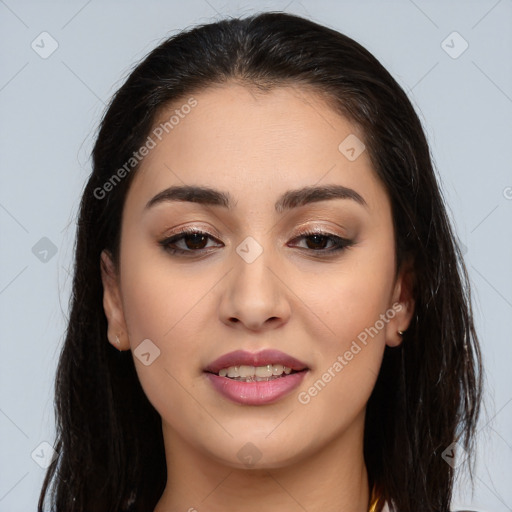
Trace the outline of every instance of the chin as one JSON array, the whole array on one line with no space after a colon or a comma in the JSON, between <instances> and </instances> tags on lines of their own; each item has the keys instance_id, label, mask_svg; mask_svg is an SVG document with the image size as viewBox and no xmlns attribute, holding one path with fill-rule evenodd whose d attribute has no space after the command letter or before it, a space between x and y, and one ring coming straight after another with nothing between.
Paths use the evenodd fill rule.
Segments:
<instances>
[{"instance_id":1,"label":"chin","mask_svg":"<svg viewBox=\"0 0 512 512\"><path fill-rule=\"evenodd\" d=\"M236 436L228 442L228 444L221 447L217 444L213 446L205 447L217 462L229 467L238 469L261 470L277 469L287 467L298 462L307 455L304 450L304 443L292 443L291 440L285 445L281 439L264 438L266 434L256 435L252 436L246 431L243 436ZM300 452L296 451L300 446Z\"/></svg>"}]
</instances>

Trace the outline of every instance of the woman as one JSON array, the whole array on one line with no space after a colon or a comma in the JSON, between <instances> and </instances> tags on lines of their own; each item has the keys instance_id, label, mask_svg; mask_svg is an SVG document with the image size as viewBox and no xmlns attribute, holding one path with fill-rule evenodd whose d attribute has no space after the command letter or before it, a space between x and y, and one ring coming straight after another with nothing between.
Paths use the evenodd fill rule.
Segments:
<instances>
[{"instance_id":1,"label":"woman","mask_svg":"<svg viewBox=\"0 0 512 512\"><path fill-rule=\"evenodd\" d=\"M481 364L466 272L443 203L420 122L402 88L370 53L345 35L301 18L279 12L203 25L169 38L139 64L116 94L103 119L93 153L93 170L83 194L79 216L71 314L56 379L57 457L48 471L38 504L41 512L52 482L52 511L324 510L448 512L453 488L454 447L471 455L481 396Z\"/></svg>"}]
</instances>

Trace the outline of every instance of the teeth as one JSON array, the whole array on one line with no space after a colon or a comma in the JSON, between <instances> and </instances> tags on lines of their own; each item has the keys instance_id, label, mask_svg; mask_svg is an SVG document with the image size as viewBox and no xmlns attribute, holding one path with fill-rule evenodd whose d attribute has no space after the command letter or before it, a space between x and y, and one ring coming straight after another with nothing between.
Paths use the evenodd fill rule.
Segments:
<instances>
[{"instance_id":1,"label":"teeth","mask_svg":"<svg viewBox=\"0 0 512 512\"><path fill-rule=\"evenodd\" d=\"M246 379L254 378L253 380L266 380L275 377L280 377L283 373L287 375L291 373L291 368L278 364L274 365L268 364L270 365L256 367L244 365L238 366L233 366L219 370L219 376L224 377Z\"/></svg>"},{"instance_id":2,"label":"teeth","mask_svg":"<svg viewBox=\"0 0 512 512\"><path fill-rule=\"evenodd\" d=\"M272 375L280 375L282 374L284 370L284 367L285 366L277 364L279 365L272 365Z\"/></svg>"}]
</instances>

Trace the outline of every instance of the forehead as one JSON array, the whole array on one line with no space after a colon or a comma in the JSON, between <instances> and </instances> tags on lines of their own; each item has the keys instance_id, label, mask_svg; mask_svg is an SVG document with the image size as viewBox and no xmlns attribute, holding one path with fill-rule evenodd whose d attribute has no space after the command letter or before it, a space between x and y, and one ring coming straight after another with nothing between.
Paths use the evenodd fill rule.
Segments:
<instances>
[{"instance_id":1,"label":"forehead","mask_svg":"<svg viewBox=\"0 0 512 512\"><path fill-rule=\"evenodd\" d=\"M250 195L254 198L282 193L285 189L309 186L325 183L338 183L349 187L366 189L366 194L377 194L383 191L376 179L367 151L363 151L356 159L348 158L344 142L348 139L359 153L363 145L364 135L358 127L333 109L322 96L308 88L293 86L278 87L264 93L233 83L210 88L177 101L160 112L149 135L155 144L142 161L129 193L129 200L148 200L149 196L173 184L188 185L200 184L232 191L233 197Z\"/></svg>"},{"instance_id":2,"label":"forehead","mask_svg":"<svg viewBox=\"0 0 512 512\"><path fill-rule=\"evenodd\" d=\"M179 146L182 152L189 152L193 146L198 157L206 153L214 153L243 161L266 159L270 157L278 158L277 164L299 158L305 154L311 155L312 150L320 148L335 153L338 147L340 133L357 133L362 138L358 128L334 111L320 94L297 86L283 86L264 92L232 83L210 88L194 96L197 104L170 132L175 137L164 137L169 144L166 149ZM174 112L182 110L189 99L185 98L161 112L155 123L157 127L162 126ZM159 154L157 150L149 156L148 163Z\"/></svg>"}]
</instances>

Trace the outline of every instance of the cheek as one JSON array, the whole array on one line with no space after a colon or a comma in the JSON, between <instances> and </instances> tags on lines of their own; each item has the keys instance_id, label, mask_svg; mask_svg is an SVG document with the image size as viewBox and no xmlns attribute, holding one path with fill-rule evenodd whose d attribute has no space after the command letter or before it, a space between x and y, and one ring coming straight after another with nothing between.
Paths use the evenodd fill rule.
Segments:
<instances>
[{"instance_id":1,"label":"cheek","mask_svg":"<svg viewBox=\"0 0 512 512\"><path fill-rule=\"evenodd\" d=\"M123 259L121 267L121 277L124 313L133 349L142 339L149 338L154 340L161 349L171 341L188 333L187 344L194 339L194 327L197 323L190 320L201 310L201 303L214 281L214 276L202 275L201 279L193 278L197 273L192 266L174 264L162 249L149 246L147 240L141 240L137 243L126 242L126 246L122 248ZM130 240L129 232L125 238Z\"/></svg>"},{"instance_id":2,"label":"cheek","mask_svg":"<svg viewBox=\"0 0 512 512\"><path fill-rule=\"evenodd\" d=\"M379 371L385 346L385 324L381 319L386 313L393 280L393 258L390 263L381 252L380 257L370 256L366 258L360 254L357 263L348 266L328 279L329 291L321 301L317 295L317 309L323 322L330 329L322 329L324 335L318 336L318 322L312 322L309 327L310 337L315 341L311 345L315 363L314 370L298 391L297 402L307 416L311 429L321 429L326 437L335 436L340 429L346 428L364 409L374 387Z\"/></svg>"},{"instance_id":3,"label":"cheek","mask_svg":"<svg viewBox=\"0 0 512 512\"><path fill-rule=\"evenodd\" d=\"M365 242L345 256L338 266L331 267L321 274L310 280L309 285L302 287L301 295L307 298L304 302L311 306L323 324L324 340L328 346L341 349L355 339L359 334L372 326L389 307L389 302L393 288L395 268L394 252L391 240L379 244L374 242L365 246Z\"/></svg>"},{"instance_id":4,"label":"cheek","mask_svg":"<svg viewBox=\"0 0 512 512\"><path fill-rule=\"evenodd\" d=\"M142 387L148 399L163 418L173 418L173 422L181 424L175 417L175 410L186 411L190 408L191 399L189 393L194 393L193 387L195 383L191 376L199 375L202 371L201 357L209 331L204 319L211 319L211 300L208 295L208 290L215 284L215 276L209 275L199 280L189 277L184 270L166 263L165 258L151 258L149 254L133 251L123 262L127 271L122 280L123 308L136 370ZM137 348L142 341L147 339L151 340L150 350L152 362L146 366L138 356ZM152 351L158 355L154 357Z\"/></svg>"},{"instance_id":5,"label":"cheek","mask_svg":"<svg viewBox=\"0 0 512 512\"><path fill-rule=\"evenodd\" d=\"M393 318L388 309L394 281L395 262L393 240L377 237L368 238L372 243L364 241L342 261L334 272L332 268L316 278L316 287L309 286L309 296L305 301L314 310L321 321L313 320L308 324L309 337L315 341L311 344L314 354L312 359L316 362L314 371L300 389L299 402L307 408L312 417L321 418L320 422L328 420L324 415L332 405L346 421L358 410L362 410L371 393L378 375L385 345L385 320ZM307 294L308 287L303 287L302 293Z\"/></svg>"}]
</instances>

